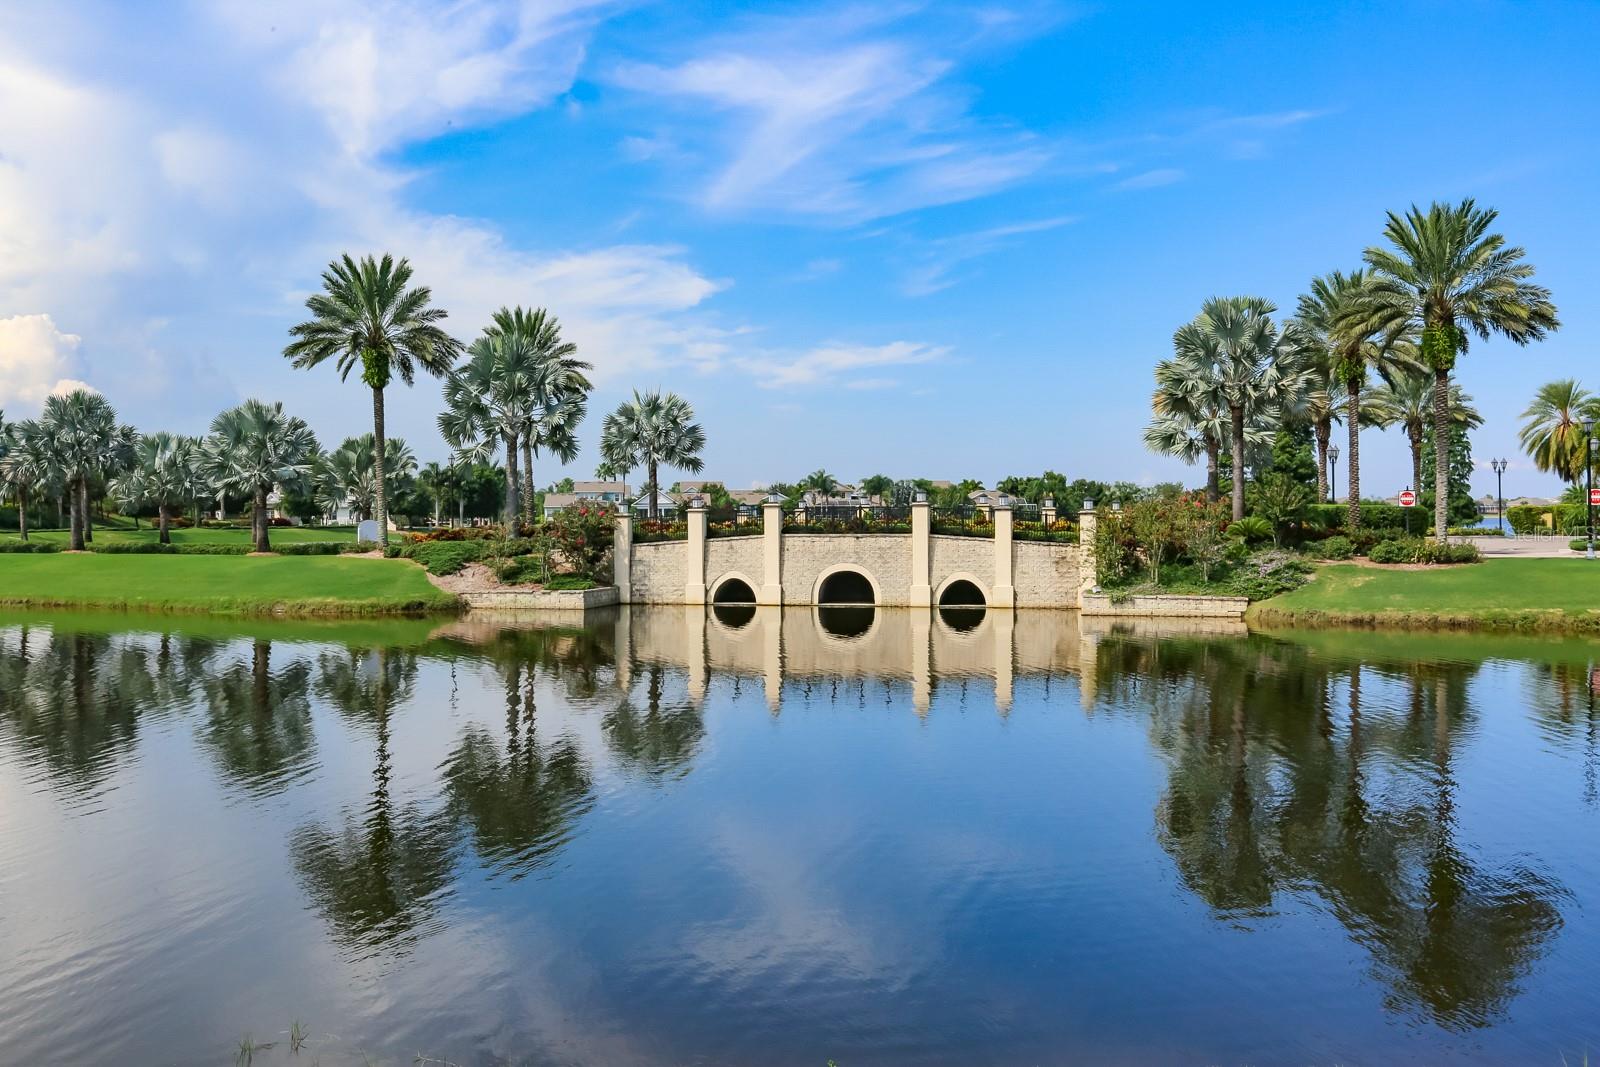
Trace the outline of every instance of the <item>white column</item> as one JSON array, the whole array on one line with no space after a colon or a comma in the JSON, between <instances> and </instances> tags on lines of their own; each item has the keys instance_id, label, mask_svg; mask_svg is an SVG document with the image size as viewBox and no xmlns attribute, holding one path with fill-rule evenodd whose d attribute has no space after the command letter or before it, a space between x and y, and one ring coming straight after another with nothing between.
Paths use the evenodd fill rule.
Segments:
<instances>
[{"instance_id":1,"label":"white column","mask_svg":"<svg viewBox=\"0 0 1600 1067\"><path fill-rule=\"evenodd\" d=\"M757 605L781 606L783 602L782 589L782 535L783 515L782 504L778 502L766 502L762 504L763 528L763 550L764 568L763 585L757 591Z\"/></svg>"},{"instance_id":2,"label":"white column","mask_svg":"<svg viewBox=\"0 0 1600 1067\"><path fill-rule=\"evenodd\" d=\"M997 608L1014 609L1016 600L1013 579L1013 513L1009 504L995 505L992 511L994 529L995 571L994 587L990 607Z\"/></svg>"},{"instance_id":3,"label":"white column","mask_svg":"<svg viewBox=\"0 0 1600 1067\"><path fill-rule=\"evenodd\" d=\"M911 504L911 524L912 528L911 547L911 582L909 590L909 606L914 607L931 607L930 567L931 563L931 515L929 503L924 499Z\"/></svg>"},{"instance_id":4,"label":"white column","mask_svg":"<svg viewBox=\"0 0 1600 1067\"><path fill-rule=\"evenodd\" d=\"M1091 506L1085 506L1079 513L1079 571L1077 607L1082 608L1083 597L1097 587L1097 563L1095 545L1097 530L1097 515Z\"/></svg>"},{"instance_id":5,"label":"white column","mask_svg":"<svg viewBox=\"0 0 1600 1067\"><path fill-rule=\"evenodd\" d=\"M685 571L686 579L684 603L702 605L706 604L706 576L707 516L706 507L697 501L686 511L688 535L686 545L687 556Z\"/></svg>"},{"instance_id":6,"label":"white column","mask_svg":"<svg viewBox=\"0 0 1600 1067\"><path fill-rule=\"evenodd\" d=\"M619 602L623 604L631 604L632 520L631 514L624 512L616 517L614 524L613 564L614 582L619 592Z\"/></svg>"}]
</instances>

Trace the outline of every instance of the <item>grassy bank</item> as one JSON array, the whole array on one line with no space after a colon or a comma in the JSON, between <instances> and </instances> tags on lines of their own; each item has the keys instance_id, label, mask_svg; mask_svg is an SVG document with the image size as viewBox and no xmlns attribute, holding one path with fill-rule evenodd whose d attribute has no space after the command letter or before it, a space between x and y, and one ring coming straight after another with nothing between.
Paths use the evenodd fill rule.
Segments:
<instances>
[{"instance_id":1,"label":"grassy bank","mask_svg":"<svg viewBox=\"0 0 1600 1067\"><path fill-rule=\"evenodd\" d=\"M457 599L431 586L421 568L407 561L340 557L269 557L58 554L0 555L0 605L18 607L74 607L247 615L276 614L310 616L399 614L454 610Z\"/></svg>"},{"instance_id":2,"label":"grassy bank","mask_svg":"<svg viewBox=\"0 0 1600 1067\"><path fill-rule=\"evenodd\" d=\"M275 543L291 544L336 541L353 542L355 534L354 527L275 527L270 530L270 540ZM173 544L228 544L247 545L253 542L249 529L202 527L170 530L170 537ZM96 543L155 543L159 541L158 530L146 525L137 530L125 527L96 527L92 533ZM55 543L64 547L71 541L68 530L49 529L30 531L30 539ZM0 530L0 537L16 539L15 528Z\"/></svg>"},{"instance_id":3,"label":"grassy bank","mask_svg":"<svg viewBox=\"0 0 1600 1067\"><path fill-rule=\"evenodd\" d=\"M1583 559L1497 559L1471 565L1420 569L1391 569L1335 564L1320 568L1314 581L1298 589L1251 606L1247 619L1261 625L1342 625L1426 629L1476 629L1600 633L1600 564Z\"/></svg>"}]
</instances>

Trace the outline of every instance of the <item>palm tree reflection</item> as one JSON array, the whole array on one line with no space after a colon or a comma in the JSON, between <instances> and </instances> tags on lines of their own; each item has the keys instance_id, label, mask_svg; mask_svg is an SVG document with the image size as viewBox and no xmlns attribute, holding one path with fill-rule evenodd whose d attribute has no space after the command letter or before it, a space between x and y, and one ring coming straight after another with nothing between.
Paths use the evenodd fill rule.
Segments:
<instances>
[{"instance_id":1,"label":"palm tree reflection","mask_svg":"<svg viewBox=\"0 0 1600 1067\"><path fill-rule=\"evenodd\" d=\"M658 664L648 668L645 709L642 714L627 695L605 716L602 723L607 743L623 764L654 780L682 777L687 774L705 733L701 712L688 700L665 704L663 670Z\"/></svg>"},{"instance_id":2,"label":"palm tree reflection","mask_svg":"<svg viewBox=\"0 0 1600 1067\"><path fill-rule=\"evenodd\" d=\"M202 735L229 781L260 795L275 792L311 764L315 749L310 700L311 663L302 658L272 669L272 643L259 637L252 642L249 661L235 660L218 670L214 666L194 675L203 678L208 700L208 715Z\"/></svg>"}]
</instances>

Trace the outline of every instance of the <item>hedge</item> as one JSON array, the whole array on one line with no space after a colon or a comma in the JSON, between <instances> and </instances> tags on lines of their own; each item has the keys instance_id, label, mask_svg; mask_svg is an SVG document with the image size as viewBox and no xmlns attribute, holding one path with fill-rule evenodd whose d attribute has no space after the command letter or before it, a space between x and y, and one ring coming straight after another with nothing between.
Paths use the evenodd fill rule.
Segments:
<instances>
[{"instance_id":1,"label":"hedge","mask_svg":"<svg viewBox=\"0 0 1600 1067\"><path fill-rule=\"evenodd\" d=\"M1405 512L1421 510L1416 508L1407 509L1393 504L1363 501L1358 505L1361 527L1394 528L1403 528L1406 523ZM1348 512L1348 504L1313 504L1306 509L1308 521L1330 530L1344 530ZM1420 522L1413 518L1412 523Z\"/></svg>"}]
</instances>

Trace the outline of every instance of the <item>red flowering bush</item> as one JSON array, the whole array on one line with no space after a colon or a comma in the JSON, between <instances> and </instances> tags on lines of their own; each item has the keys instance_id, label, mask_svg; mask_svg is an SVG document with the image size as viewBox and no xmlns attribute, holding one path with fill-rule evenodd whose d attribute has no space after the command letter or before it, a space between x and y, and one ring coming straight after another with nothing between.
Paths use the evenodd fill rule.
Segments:
<instances>
[{"instance_id":1,"label":"red flowering bush","mask_svg":"<svg viewBox=\"0 0 1600 1067\"><path fill-rule=\"evenodd\" d=\"M579 576L593 580L598 578L611 549L614 514L608 506L578 503L559 510L548 522L546 528L560 556Z\"/></svg>"}]
</instances>

